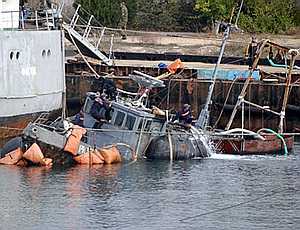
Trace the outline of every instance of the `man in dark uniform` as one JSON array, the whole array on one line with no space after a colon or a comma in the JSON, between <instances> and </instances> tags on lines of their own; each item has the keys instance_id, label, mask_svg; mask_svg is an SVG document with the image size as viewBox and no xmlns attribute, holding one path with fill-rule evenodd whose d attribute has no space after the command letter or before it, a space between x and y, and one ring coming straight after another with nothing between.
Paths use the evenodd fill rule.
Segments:
<instances>
[{"instance_id":1,"label":"man in dark uniform","mask_svg":"<svg viewBox=\"0 0 300 230\"><path fill-rule=\"evenodd\" d=\"M116 98L117 93L117 89L116 85L112 79L109 78L113 78L114 74L114 69L110 69L107 75L104 76L94 80L91 87L92 91L96 92L100 92L100 94L105 93L108 97L108 99L113 100L117 99Z\"/></svg>"},{"instance_id":2,"label":"man in dark uniform","mask_svg":"<svg viewBox=\"0 0 300 230\"><path fill-rule=\"evenodd\" d=\"M97 96L91 108L90 113L92 117L98 121L104 120L104 119L108 121L110 120L110 104L108 100L106 99L104 94L100 95L102 96Z\"/></svg>"},{"instance_id":3,"label":"man in dark uniform","mask_svg":"<svg viewBox=\"0 0 300 230\"><path fill-rule=\"evenodd\" d=\"M253 35L252 38L251 42L248 48L248 62L249 68L253 68L252 67L254 60L255 56L258 46L258 42L255 35Z\"/></svg>"},{"instance_id":4,"label":"man in dark uniform","mask_svg":"<svg viewBox=\"0 0 300 230\"><path fill-rule=\"evenodd\" d=\"M175 118L174 117L173 121L179 120L179 122L187 126L190 126L192 123L193 118L192 115L191 106L188 104L184 104L182 109L180 110L182 111L177 112Z\"/></svg>"},{"instance_id":5,"label":"man in dark uniform","mask_svg":"<svg viewBox=\"0 0 300 230\"><path fill-rule=\"evenodd\" d=\"M120 8L121 10L121 16L119 24L119 26L121 30L121 36L124 41L127 37L126 31L128 20L128 10L126 6L125 2L121 2Z\"/></svg>"}]
</instances>

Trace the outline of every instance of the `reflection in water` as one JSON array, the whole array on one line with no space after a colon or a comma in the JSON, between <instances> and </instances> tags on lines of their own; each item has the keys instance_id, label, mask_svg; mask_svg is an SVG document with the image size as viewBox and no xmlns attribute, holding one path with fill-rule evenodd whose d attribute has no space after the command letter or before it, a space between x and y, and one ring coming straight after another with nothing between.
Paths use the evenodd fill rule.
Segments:
<instances>
[{"instance_id":1,"label":"reflection in water","mask_svg":"<svg viewBox=\"0 0 300 230\"><path fill-rule=\"evenodd\" d=\"M87 166L83 165L61 168L42 168L38 167L22 168L7 166L0 167L0 200L1 204L0 215L0 223L1 229L100 229L104 228L115 229L269 229L299 229L300 207L300 155L292 155L286 158L268 157L230 160L226 159L213 159L182 161L170 163L166 161L140 161L132 164L100 165ZM253 199L277 188L287 188L284 192L228 210L210 214L204 217L189 219L185 223L179 220Z\"/></svg>"}]
</instances>

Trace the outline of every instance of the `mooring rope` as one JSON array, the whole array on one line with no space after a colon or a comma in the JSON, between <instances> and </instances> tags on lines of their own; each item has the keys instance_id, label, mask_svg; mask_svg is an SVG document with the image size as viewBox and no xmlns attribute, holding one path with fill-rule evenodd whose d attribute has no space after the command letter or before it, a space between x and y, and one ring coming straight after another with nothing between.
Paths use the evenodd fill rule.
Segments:
<instances>
[{"instance_id":1,"label":"mooring rope","mask_svg":"<svg viewBox=\"0 0 300 230\"><path fill-rule=\"evenodd\" d=\"M13 130L19 131L23 131L25 129L18 128L8 127L0 126L0 129Z\"/></svg>"}]
</instances>

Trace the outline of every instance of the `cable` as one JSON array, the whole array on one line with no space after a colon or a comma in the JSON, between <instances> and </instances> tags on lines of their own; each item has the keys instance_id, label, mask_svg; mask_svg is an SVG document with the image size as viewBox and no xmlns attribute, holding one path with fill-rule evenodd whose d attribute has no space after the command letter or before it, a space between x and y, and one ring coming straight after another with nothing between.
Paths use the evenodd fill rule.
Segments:
<instances>
[{"instance_id":1,"label":"cable","mask_svg":"<svg viewBox=\"0 0 300 230\"><path fill-rule=\"evenodd\" d=\"M213 127L213 129L215 129L218 123L222 116L224 110L227 103L227 99L228 100L233 86L235 82L238 78L236 77L232 82L227 94L223 107L220 113L218 118Z\"/></svg>"},{"instance_id":2,"label":"cable","mask_svg":"<svg viewBox=\"0 0 300 230\"><path fill-rule=\"evenodd\" d=\"M223 211L237 207L250 203L260 200L267 197L271 197L275 195L283 192L287 190L286 188L278 188L267 192L261 196L255 198L242 202L232 205L210 211L196 215L180 219L179 221L182 222L186 222L184 221L190 220L204 216L205 216ZM298 190L297 190L295 191L300 191Z\"/></svg>"},{"instance_id":3,"label":"cable","mask_svg":"<svg viewBox=\"0 0 300 230\"><path fill-rule=\"evenodd\" d=\"M9 130L23 131L24 129L19 128L7 127L1 126L0 129Z\"/></svg>"}]
</instances>

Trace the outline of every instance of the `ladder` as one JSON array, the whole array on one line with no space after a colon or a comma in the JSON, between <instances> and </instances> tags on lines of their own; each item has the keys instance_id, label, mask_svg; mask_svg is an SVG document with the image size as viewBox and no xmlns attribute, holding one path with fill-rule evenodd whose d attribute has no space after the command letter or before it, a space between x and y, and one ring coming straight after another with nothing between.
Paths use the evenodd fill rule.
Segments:
<instances>
[{"instance_id":1,"label":"ladder","mask_svg":"<svg viewBox=\"0 0 300 230\"><path fill-rule=\"evenodd\" d=\"M105 27L96 27L92 26L92 21L95 17L91 14L86 25L79 25L78 22L80 21L84 21L80 16L81 5L78 6L70 22L70 23L63 22L62 26L65 32L66 38L80 49L80 51L86 55L103 61L106 65L111 66L113 65L112 55L113 35L112 35L110 47L110 53L108 57L104 52L100 51L100 45L105 33ZM101 29L101 33L99 38L95 39L95 37L91 38L91 34L96 35L91 31L95 29L99 30L97 32Z\"/></svg>"}]
</instances>

